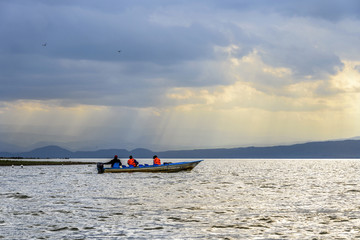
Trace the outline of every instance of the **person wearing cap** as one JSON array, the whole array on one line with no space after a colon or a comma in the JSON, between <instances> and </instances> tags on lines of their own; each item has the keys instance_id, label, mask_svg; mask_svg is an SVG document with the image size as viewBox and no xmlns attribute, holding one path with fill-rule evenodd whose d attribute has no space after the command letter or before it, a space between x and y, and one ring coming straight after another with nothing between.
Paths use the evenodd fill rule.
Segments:
<instances>
[{"instance_id":1,"label":"person wearing cap","mask_svg":"<svg viewBox=\"0 0 360 240\"><path fill-rule=\"evenodd\" d=\"M110 161L106 163L103 164L111 164L111 167L113 167L115 163L119 163L119 166L122 166L122 164L120 160L116 154L113 159Z\"/></svg>"},{"instance_id":2,"label":"person wearing cap","mask_svg":"<svg viewBox=\"0 0 360 240\"><path fill-rule=\"evenodd\" d=\"M130 155L127 163L128 163L129 166L137 167L139 163L138 163L136 159L134 159L132 155Z\"/></svg>"},{"instance_id":3,"label":"person wearing cap","mask_svg":"<svg viewBox=\"0 0 360 240\"><path fill-rule=\"evenodd\" d=\"M161 162L159 158L155 155L153 157L153 165L161 165Z\"/></svg>"}]
</instances>

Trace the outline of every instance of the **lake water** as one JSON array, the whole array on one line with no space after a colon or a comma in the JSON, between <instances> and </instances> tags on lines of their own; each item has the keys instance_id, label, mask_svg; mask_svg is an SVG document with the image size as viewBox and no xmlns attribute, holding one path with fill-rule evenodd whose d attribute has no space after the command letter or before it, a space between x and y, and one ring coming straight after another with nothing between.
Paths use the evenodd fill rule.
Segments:
<instances>
[{"instance_id":1,"label":"lake water","mask_svg":"<svg viewBox=\"0 0 360 240\"><path fill-rule=\"evenodd\" d=\"M355 239L360 237L360 160L269 160L217 159L202 161L192 172L166 173L137 173L97 174L96 165L52 166L0 167L1 190L0 195L0 238L7 239ZM140 159L141 164L147 162Z\"/></svg>"}]
</instances>

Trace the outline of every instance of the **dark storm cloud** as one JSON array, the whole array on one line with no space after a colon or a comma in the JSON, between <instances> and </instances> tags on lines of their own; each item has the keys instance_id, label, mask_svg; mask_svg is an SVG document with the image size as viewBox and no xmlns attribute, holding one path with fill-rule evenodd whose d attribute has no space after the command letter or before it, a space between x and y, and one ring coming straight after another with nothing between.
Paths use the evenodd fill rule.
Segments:
<instances>
[{"instance_id":1,"label":"dark storm cloud","mask_svg":"<svg viewBox=\"0 0 360 240\"><path fill-rule=\"evenodd\" d=\"M253 1L243 0L231 0L217 1L215 0L210 2L219 8L225 8L235 10L242 12L254 11L266 13L276 13L291 17L296 16L305 17L320 18L332 21L337 21L341 19L351 17L360 18L360 2L356 0L349 0L345 1L337 0L304 0L300 1L278 0L273 1L265 0L257 0Z\"/></svg>"},{"instance_id":2,"label":"dark storm cloud","mask_svg":"<svg viewBox=\"0 0 360 240\"><path fill-rule=\"evenodd\" d=\"M211 48L215 43L220 45L228 43L223 36L215 31L211 31L198 24L193 24L188 27L170 27L155 25L148 21L150 10L140 6L128 11L110 12L98 11L96 7L89 8L87 3L80 6L59 6L37 5L33 7L21 5L17 6L4 6L9 8L2 16L4 42L7 48L3 48L3 53L20 54L47 54L52 56L73 59L89 59L118 61L148 61L164 63L170 63L190 59L207 58L211 57ZM46 51L39 52L38 46L44 42L48 42ZM122 54L126 56L121 58L116 54L118 50L123 50ZM121 9L125 7L121 4L116 4L117 8Z\"/></svg>"},{"instance_id":3,"label":"dark storm cloud","mask_svg":"<svg viewBox=\"0 0 360 240\"><path fill-rule=\"evenodd\" d=\"M270 66L291 68L295 78L301 81L310 74L314 78L325 78L343 67L339 56L325 45L320 50L307 42L307 37L297 38L297 34L277 31L277 26L284 24L293 17L302 17L335 21L345 18L358 18L359 3L354 1L309 1L187 1L42 1L0 1L0 32L1 36L0 57L0 100L33 99L58 99L91 104L148 106L157 104L163 100L160 96L170 87L195 87L230 84L232 80L225 77L226 73L217 63L227 58L226 54L214 51L215 47L226 47L232 44L239 46L232 56L240 58L250 53L256 49L260 49L259 55ZM260 30L246 29L241 24L258 26ZM281 16L275 23L273 18L274 14ZM129 96L136 96L135 100L129 101ZM290 35L292 43L287 42ZM294 32L298 29L287 29ZM255 16L253 20L248 16Z\"/></svg>"},{"instance_id":4,"label":"dark storm cloud","mask_svg":"<svg viewBox=\"0 0 360 240\"><path fill-rule=\"evenodd\" d=\"M281 13L286 14L290 16L307 16L317 18L322 18L327 20L336 21L345 18L351 17L360 18L360 2L355 0L346 1L334 0L311 1L311 0L293 2L284 0L281 0L276 2L275 6L278 6L278 11Z\"/></svg>"},{"instance_id":5,"label":"dark storm cloud","mask_svg":"<svg viewBox=\"0 0 360 240\"><path fill-rule=\"evenodd\" d=\"M335 74L342 69L343 65L339 57L334 54L330 52L326 52L316 49L309 47L305 47L302 46L298 47L294 47L290 49L282 48L267 48L266 54L261 54L265 62L276 67L286 67L292 70L294 79L301 81L307 78L314 79L327 79L331 75Z\"/></svg>"},{"instance_id":6,"label":"dark storm cloud","mask_svg":"<svg viewBox=\"0 0 360 240\"><path fill-rule=\"evenodd\" d=\"M1 99L6 100L24 98L37 99L60 98L79 98L84 99L84 95L89 94L93 97L109 94L122 94L132 91L160 87L152 85L149 79L156 78L170 78L169 85L171 85L171 75L175 76L180 73L171 66L188 60L210 59L214 58L212 48L214 44L227 44L226 39L220 34L209 30L198 24L194 24L188 27L170 27L154 25L147 20L149 13L142 5L126 13L122 4L116 7L124 11L117 12L110 7L98 10L95 5L89 8L87 4L79 6L61 4L53 5L46 2L38 2L34 6L21 2L14 2L14 4L3 4L4 9L2 17L3 21L2 32L1 62L2 70L1 82L7 85L1 91ZM96 67L96 62L86 66L63 63L70 60L78 60L93 61L112 64L108 72ZM194 72L187 79L193 78L198 73ZM111 8L110 13L104 12ZM189 71L183 74L188 75ZM46 46L41 45L46 42Z\"/></svg>"}]
</instances>

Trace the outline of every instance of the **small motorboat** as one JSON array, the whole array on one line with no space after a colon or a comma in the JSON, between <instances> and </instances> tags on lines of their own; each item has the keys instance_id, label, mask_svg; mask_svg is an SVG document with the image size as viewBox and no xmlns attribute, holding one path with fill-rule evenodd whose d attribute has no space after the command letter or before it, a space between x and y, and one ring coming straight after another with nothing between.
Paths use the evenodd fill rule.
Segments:
<instances>
[{"instance_id":1,"label":"small motorboat","mask_svg":"<svg viewBox=\"0 0 360 240\"><path fill-rule=\"evenodd\" d=\"M178 162L174 163L170 162L164 162L163 164L159 165L155 165L141 164L140 163L138 167L128 166L124 166L114 165L113 167L109 168L104 167L104 163L97 163L97 169L99 174L104 173L113 173L134 172L173 172L186 171L190 171L198 164L204 160L196 160L198 161L182 162Z\"/></svg>"}]
</instances>

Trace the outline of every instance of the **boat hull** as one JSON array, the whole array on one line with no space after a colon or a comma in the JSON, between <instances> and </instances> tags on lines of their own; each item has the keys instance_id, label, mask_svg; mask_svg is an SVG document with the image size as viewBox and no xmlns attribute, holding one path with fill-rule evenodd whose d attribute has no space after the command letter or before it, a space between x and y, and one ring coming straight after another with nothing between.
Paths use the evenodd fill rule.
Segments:
<instances>
[{"instance_id":1,"label":"boat hull","mask_svg":"<svg viewBox=\"0 0 360 240\"><path fill-rule=\"evenodd\" d=\"M131 167L109 168L104 168L102 163L98 163L97 168L98 166L98 173L114 173L135 172L173 172L186 171L190 171L203 160L198 160L196 161L188 162L170 163L158 165L151 165L135 167Z\"/></svg>"}]
</instances>

